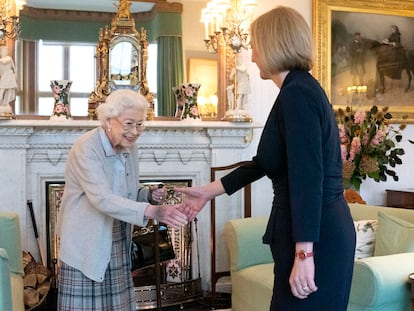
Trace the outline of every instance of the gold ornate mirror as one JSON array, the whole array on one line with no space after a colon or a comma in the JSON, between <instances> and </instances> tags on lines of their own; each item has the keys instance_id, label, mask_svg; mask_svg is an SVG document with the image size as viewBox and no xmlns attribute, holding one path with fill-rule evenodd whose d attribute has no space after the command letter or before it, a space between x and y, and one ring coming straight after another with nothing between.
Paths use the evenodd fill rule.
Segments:
<instances>
[{"instance_id":1,"label":"gold ornate mirror","mask_svg":"<svg viewBox=\"0 0 414 311\"><path fill-rule=\"evenodd\" d=\"M113 19L110 26L106 26L99 31L99 39L95 57L97 61L97 80L94 89L89 97L88 110L90 118L95 118L95 110L98 105L104 102L107 96L114 90L120 88L129 88L137 90L150 101L147 118L152 120L154 116L154 100L153 95L150 91L148 85L146 75L147 57L148 59L147 48L148 44L146 36L146 31L143 27L139 33L136 29L134 19L131 17L129 0L120 0L117 13Z\"/></svg>"}]
</instances>

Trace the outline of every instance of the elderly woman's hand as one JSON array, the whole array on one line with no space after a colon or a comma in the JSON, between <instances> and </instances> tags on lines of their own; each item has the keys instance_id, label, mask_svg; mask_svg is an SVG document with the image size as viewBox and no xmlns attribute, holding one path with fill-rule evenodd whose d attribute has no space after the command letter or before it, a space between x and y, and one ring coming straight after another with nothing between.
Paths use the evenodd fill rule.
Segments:
<instances>
[{"instance_id":1,"label":"elderly woman's hand","mask_svg":"<svg viewBox=\"0 0 414 311\"><path fill-rule=\"evenodd\" d=\"M187 224L188 223L186 213L185 215L186 208L186 204L162 205L155 205L149 204L144 213L148 218L152 218L171 226L175 228L178 228Z\"/></svg>"},{"instance_id":2,"label":"elderly woman's hand","mask_svg":"<svg viewBox=\"0 0 414 311\"><path fill-rule=\"evenodd\" d=\"M162 187L156 186L151 186L149 196L149 201L154 204L162 204L164 201L166 197L166 193L165 189L161 186Z\"/></svg>"}]
</instances>

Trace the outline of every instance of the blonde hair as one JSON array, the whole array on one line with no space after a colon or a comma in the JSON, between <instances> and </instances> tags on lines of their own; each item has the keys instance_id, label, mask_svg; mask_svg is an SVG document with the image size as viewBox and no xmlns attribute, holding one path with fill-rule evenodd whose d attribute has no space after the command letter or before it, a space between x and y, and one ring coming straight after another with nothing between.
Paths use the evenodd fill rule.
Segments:
<instances>
[{"instance_id":1,"label":"blonde hair","mask_svg":"<svg viewBox=\"0 0 414 311\"><path fill-rule=\"evenodd\" d=\"M259 17L250 25L251 44L260 59L263 69L271 74L276 74L282 71L298 69L309 71L313 65L313 51L311 30L302 15L292 8L279 6Z\"/></svg>"},{"instance_id":2,"label":"blonde hair","mask_svg":"<svg viewBox=\"0 0 414 311\"><path fill-rule=\"evenodd\" d=\"M105 124L105 120L109 118L119 117L126 109L131 108L137 108L143 111L143 115L146 116L146 110L149 105L148 100L141 94L135 91L128 89L117 89L119 90L112 91L106 99L105 103L98 106L97 111L97 116L103 127Z\"/></svg>"}]
</instances>

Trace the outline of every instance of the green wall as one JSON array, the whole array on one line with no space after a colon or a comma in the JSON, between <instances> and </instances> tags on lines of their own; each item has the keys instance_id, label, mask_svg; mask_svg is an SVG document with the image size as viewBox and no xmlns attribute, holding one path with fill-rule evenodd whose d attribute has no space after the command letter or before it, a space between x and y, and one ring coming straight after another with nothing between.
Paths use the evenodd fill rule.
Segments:
<instances>
[{"instance_id":1,"label":"green wall","mask_svg":"<svg viewBox=\"0 0 414 311\"><path fill-rule=\"evenodd\" d=\"M98 22L59 20L43 20L32 17L25 16L21 16L21 29L20 38L28 40L68 41L71 42L84 42L93 43L98 41L98 33L100 28L110 24L111 20L106 23ZM161 12L156 14L150 22L142 23L137 20L135 21L138 32L142 26L147 30L147 38L148 42L152 42L160 36L181 36L182 32L181 25L181 13L176 13Z\"/></svg>"}]
</instances>

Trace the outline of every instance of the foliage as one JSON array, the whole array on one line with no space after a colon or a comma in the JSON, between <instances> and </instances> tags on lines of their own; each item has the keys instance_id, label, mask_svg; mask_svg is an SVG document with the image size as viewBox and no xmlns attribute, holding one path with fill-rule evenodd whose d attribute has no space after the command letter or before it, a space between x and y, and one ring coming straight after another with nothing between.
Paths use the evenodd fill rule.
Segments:
<instances>
[{"instance_id":1,"label":"foliage","mask_svg":"<svg viewBox=\"0 0 414 311\"><path fill-rule=\"evenodd\" d=\"M343 167L343 179L345 188L352 186L359 190L362 181L368 177L373 179L377 182L386 181L388 176L392 177L394 181L398 181L399 179L396 173L392 168L402 164L401 156L405 153L404 149L398 147L398 143L402 140L402 132L406 127L405 123L400 124L397 129L391 124L392 116L387 107L380 109L376 106L372 106L368 112L361 109L354 112L351 107L346 107L346 110L340 108L335 112L338 123L341 146L341 151ZM414 142L409 140L410 144Z\"/></svg>"}]
</instances>

